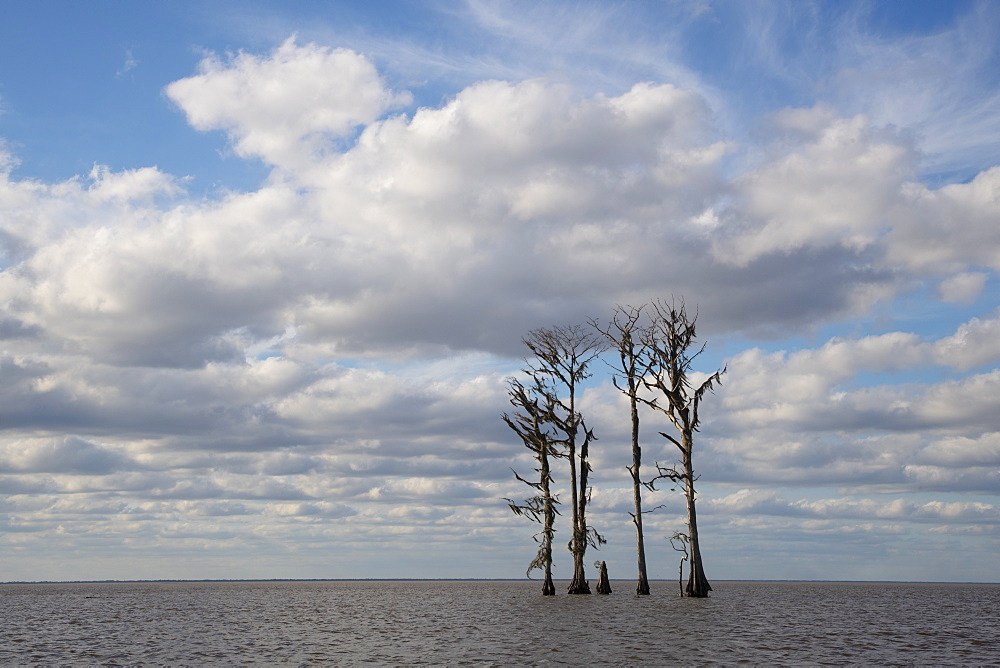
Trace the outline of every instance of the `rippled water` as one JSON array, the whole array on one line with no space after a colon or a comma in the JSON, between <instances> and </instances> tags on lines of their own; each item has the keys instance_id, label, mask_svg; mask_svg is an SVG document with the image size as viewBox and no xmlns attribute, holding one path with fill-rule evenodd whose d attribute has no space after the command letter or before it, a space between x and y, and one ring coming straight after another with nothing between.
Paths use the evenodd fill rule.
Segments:
<instances>
[{"instance_id":1,"label":"rippled water","mask_svg":"<svg viewBox=\"0 0 1000 668\"><path fill-rule=\"evenodd\" d=\"M0 663L5 664L358 664L456 664L474 662L502 665L552 663L586 664L643 662L687 665L740 662L790 664L810 663L1000 665L1000 585L717 582L710 600L677 598L675 583L653 583L653 597L635 597L632 583L617 582L615 595L541 597L534 582L437 581L289 582L245 582L0 585Z\"/></svg>"}]
</instances>

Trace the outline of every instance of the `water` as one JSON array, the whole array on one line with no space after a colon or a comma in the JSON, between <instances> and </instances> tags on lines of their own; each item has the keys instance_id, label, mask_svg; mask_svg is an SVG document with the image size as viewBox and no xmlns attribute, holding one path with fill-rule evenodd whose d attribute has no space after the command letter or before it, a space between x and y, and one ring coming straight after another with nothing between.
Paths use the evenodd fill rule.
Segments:
<instances>
[{"instance_id":1,"label":"water","mask_svg":"<svg viewBox=\"0 0 1000 668\"><path fill-rule=\"evenodd\" d=\"M701 600L677 598L676 583L653 583L653 597L635 597L633 583L616 582L613 596L540 596L538 583L477 581L287 582L217 582L0 585L0 664L134 665L139 664L443 664L480 663L501 665L650 663L692 665L715 663L795 664L1000 665L1000 585L716 582L712 598Z\"/></svg>"}]
</instances>

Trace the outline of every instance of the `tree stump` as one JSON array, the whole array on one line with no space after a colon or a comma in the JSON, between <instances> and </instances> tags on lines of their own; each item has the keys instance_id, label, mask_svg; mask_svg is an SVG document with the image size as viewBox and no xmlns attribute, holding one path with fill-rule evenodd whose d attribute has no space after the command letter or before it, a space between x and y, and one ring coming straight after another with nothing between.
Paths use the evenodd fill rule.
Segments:
<instances>
[{"instance_id":1,"label":"tree stump","mask_svg":"<svg viewBox=\"0 0 1000 668\"><path fill-rule=\"evenodd\" d=\"M612 593L606 563L607 562L601 560L599 581L597 587L597 593L605 595Z\"/></svg>"}]
</instances>

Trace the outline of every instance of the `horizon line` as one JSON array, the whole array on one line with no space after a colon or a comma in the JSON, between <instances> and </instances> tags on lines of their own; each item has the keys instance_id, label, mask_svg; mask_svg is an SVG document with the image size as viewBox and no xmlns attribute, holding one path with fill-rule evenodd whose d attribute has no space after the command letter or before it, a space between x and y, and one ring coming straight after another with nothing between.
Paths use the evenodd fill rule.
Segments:
<instances>
[{"instance_id":1,"label":"horizon line","mask_svg":"<svg viewBox=\"0 0 1000 668\"><path fill-rule=\"evenodd\" d=\"M541 582L541 580L526 578L445 578L360 577L356 578L215 578L192 579L178 578L144 579L56 580L23 580L1 581L0 585L65 584L132 584L155 583L233 583L274 582ZM929 584L952 585L1000 585L1000 582L970 581L879 580L836 580L814 579L714 579L712 582L782 583L875 584ZM675 583L673 579L651 578L649 582L666 583ZM611 582L632 582L631 578L611 578ZM554 582L569 582L571 578L555 578Z\"/></svg>"}]
</instances>

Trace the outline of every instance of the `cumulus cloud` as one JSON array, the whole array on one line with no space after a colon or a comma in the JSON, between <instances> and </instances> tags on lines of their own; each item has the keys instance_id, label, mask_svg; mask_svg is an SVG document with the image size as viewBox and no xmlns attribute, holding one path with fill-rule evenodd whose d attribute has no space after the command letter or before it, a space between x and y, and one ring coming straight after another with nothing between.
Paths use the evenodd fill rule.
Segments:
<instances>
[{"instance_id":1,"label":"cumulus cloud","mask_svg":"<svg viewBox=\"0 0 1000 668\"><path fill-rule=\"evenodd\" d=\"M1000 312L994 312L990 318L974 318L960 326L955 334L938 340L934 345L933 355L938 362L949 366L959 371L965 371L986 365L995 363L1000 357L1000 349L997 342L1000 328Z\"/></svg>"},{"instance_id":2,"label":"cumulus cloud","mask_svg":"<svg viewBox=\"0 0 1000 668\"><path fill-rule=\"evenodd\" d=\"M132 201L148 199L156 195L171 196L179 194L181 189L176 179L152 167L148 167L116 173L111 172L107 166L95 165L89 175L90 184L88 188L89 195L99 202L112 201Z\"/></svg>"},{"instance_id":3,"label":"cumulus cloud","mask_svg":"<svg viewBox=\"0 0 1000 668\"><path fill-rule=\"evenodd\" d=\"M785 133L775 143L777 154L736 181L736 202L721 215L726 233L715 235L713 253L721 261L744 266L759 258L817 248L837 248L842 261L856 263L864 257L872 270L896 273L904 270L912 276L945 276L940 292L946 301L970 301L983 289L987 275L970 269L984 266L996 272L1000 242L994 222L1000 213L1000 200L997 196L1000 173L996 167L979 173L970 183L953 184L934 190L910 179L914 172L914 149L906 139L875 127L867 117L837 118L824 108L808 110L790 110L778 115L775 125Z\"/></svg>"},{"instance_id":4,"label":"cumulus cloud","mask_svg":"<svg viewBox=\"0 0 1000 668\"><path fill-rule=\"evenodd\" d=\"M729 371L719 393L719 415L711 427L710 457L706 465L719 478L733 482L748 479L788 484L815 483L880 486L893 488L989 490L996 473L992 445L1000 426L995 415L997 372L988 368L998 360L987 334L994 321L974 319L960 326L956 334L935 340L898 332L852 340L833 339L818 348L770 353L755 348L728 359ZM937 364L965 371L986 366L987 370L937 382L915 380ZM909 383L892 382L892 374L911 374ZM861 375L885 379L881 382L858 383Z\"/></svg>"},{"instance_id":5,"label":"cumulus cloud","mask_svg":"<svg viewBox=\"0 0 1000 668\"><path fill-rule=\"evenodd\" d=\"M902 498L888 500L864 498L849 498L801 499L790 501L775 492L742 489L734 493L714 500L709 504L714 512L723 511L728 514L794 516L823 518L897 520L911 519L928 522L957 521L980 523L991 523L1000 520L1000 508L994 505L980 502L948 502L932 501L918 504Z\"/></svg>"},{"instance_id":6,"label":"cumulus cloud","mask_svg":"<svg viewBox=\"0 0 1000 668\"><path fill-rule=\"evenodd\" d=\"M988 275L982 272L964 272L951 276L939 285L939 294L941 299L946 302L971 303L981 294L986 283Z\"/></svg>"},{"instance_id":7,"label":"cumulus cloud","mask_svg":"<svg viewBox=\"0 0 1000 668\"><path fill-rule=\"evenodd\" d=\"M199 130L223 130L228 133L239 156L258 157L276 166L294 166L322 143L343 138L354 128L371 122L388 109L407 102L409 95L387 91L369 59L346 49L333 49L311 44L300 47L293 36L266 57L241 52L225 62L211 55L201 62L200 74L169 84L166 94L184 110L191 125Z\"/></svg>"},{"instance_id":8,"label":"cumulus cloud","mask_svg":"<svg viewBox=\"0 0 1000 668\"><path fill-rule=\"evenodd\" d=\"M860 116L841 120L827 110L788 112L778 123L797 140L731 183L722 168L734 146L719 135L704 97L668 84L637 84L620 96L582 95L568 86L535 79L518 83L488 81L471 85L440 106L384 119L381 114L398 99L386 92L373 66L359 54L288 41L269 55L206 60L202 74L167 88L197 127L228 127L235 145L307 158L282 162L282 177L250 193L233 193L209 203L182 202L181 182L153 169L119 173L96 167L86 188L75 180L54 186L7 181L13 254L31 254L3 278L0 292L10 295L17 325L112 364L192 367L209 362L234 362L265 340L281 340L285 349L312 356L413 354L460 349L512 353L521 331L551 322L582 320L617 302L637 301L670 290L702 305L710 331L776 332L781 328L801 329L867 309L907 285L899 269L970 274L960 262L922 260L902 225L885 232L896 211L933 197L967 225L993 219L995 206L982 187L962 186L946 197L909 183L912 148ZM950 294L969 294L968 277L951 280ZM985 226L976 253L998 247ZM300 82L316 78L317 95L298 95ZM347 125L359 127L357 137L344 139ZM283 125L271 122L271 114L290 119Z\"/></svg>"},{"instance_id":9,"label":"cumulus cloud","mask_svg":"<svg viewBox=\"0 0 1000 668\"><path fill-rule=\"evenodd\" d=\"M1000 432L991 432L975 438L959 437L945 438L930 444L923 448L919 454L917 461L927 464L947 466L989 466L1000 469Z\"/></svg>"},{"instance_id":10,"label":"cumulus cloud","mask_svg":"<svg viewBox=\"0 0 1000 668\"><path fill-rule=\"evenodd\" d=\"M19 471L37 473L76 473L92 475L99 475L137 467L128 457L80 438L72 436L10 441L0 444L0 472Z\"/></svg>"},{"instance_id":11,"label":"cumulus cloud","mask_svg":"<svg viewBox=\"0 0 1000 668\"><path fill-rule=\"evenodd\" d=\"M984 267L996 272L1000 266L1000 232L993 223L1000 212L1000 167L994 167L980 173L969 183L952 184L933 190L919 184L909 184L904 190L901 205L892 217L887 258L892 263L931 273L965 275L972 267Z\"/></svg>"},{"instance_id":12,"label":"cumulus cloud","mask_svg":"<svg viewBox=\"0 0 1000 668\"><path fill-rule=\"evenodd\" d=\"M875 243L884 231L884 221L912 167L910 148L884 131L878 131L867 117L859 116L850 119L828 118L818 128L814 117L824 115L799 112L780 115L777 125L789 127L799 137L799 145L747 174L739 183L740 205L733 212L734 235L717 237L717 253L723 260L744 264L765 254L794 251L803 247L835 245L854 251L862 251Z\"/></svg>"},{"instance_id":13,"label":"cumulus cloud","mask_svg":"<svg viewBox=\"0 0 1000 668\"><path fill-rule=\"evenodd\" d=\"M780 415L789 420L800 414L814 420L820 412L834 412L838 418L844 417L838 410L851 406L866 405L868 413L916 409L928 415L946 410L938 407L944 404L952 404L951 414L962 414L978 405L974 395L993 383L993 371L935 385L919 386L902 386L895 384L871 387L850 387L848 383L860 373L879 373L905 371L940 363L964 371L996 362L1000 354L993 346L990 334L998 321L974 319L960 326L956 334L931 342L909 333L896 332L854 340L832 339L821 347L793 352L766 353L759 349L747 350L729 361L734 381L725 391L727 405L734 410L748 410L748 416L757 415L758 401L767 395L770 415L758 414L762 423ZM814 410L822 403L828 407L825 411Z\"/></svg>"}]
</instances>

